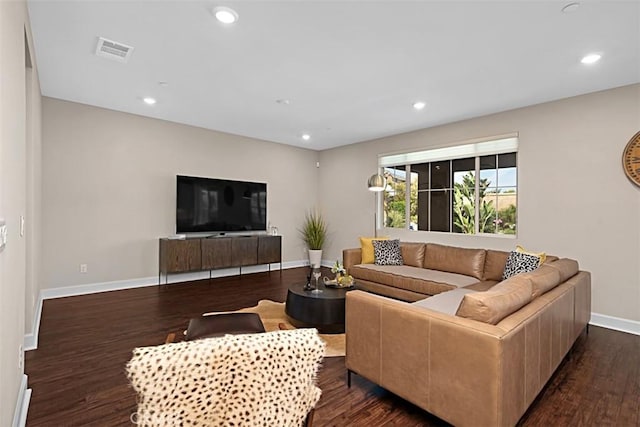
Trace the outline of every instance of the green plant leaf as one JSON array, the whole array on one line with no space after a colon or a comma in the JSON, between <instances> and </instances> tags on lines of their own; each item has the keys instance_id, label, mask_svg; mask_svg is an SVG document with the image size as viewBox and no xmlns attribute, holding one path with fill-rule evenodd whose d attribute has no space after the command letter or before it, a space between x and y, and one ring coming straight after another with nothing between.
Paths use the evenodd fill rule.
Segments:
<instances>
[{"instance_id":1,"label":"green plant leaf","mask_svg":"<svg viewBox=\"0 0 640 427\"><path fill-rule=\"evenodd\" d=\"M303 240L309 249L314 250L321 250L325 242L327 233L327 226L321 214L316 211L309 211L305 216L305 220L302 227L299 231Z\"/></svg>"}]
</instances>

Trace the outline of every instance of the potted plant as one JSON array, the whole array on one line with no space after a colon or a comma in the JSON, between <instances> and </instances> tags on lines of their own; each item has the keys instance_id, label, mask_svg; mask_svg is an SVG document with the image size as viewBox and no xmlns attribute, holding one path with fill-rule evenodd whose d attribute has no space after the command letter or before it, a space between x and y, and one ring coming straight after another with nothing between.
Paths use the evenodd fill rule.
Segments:
<instances>
[{"instance_id":1,"label":"potted plant","mask_svg":"<svg viewBox=\"0 0 640 427\"><path fill-rule=\"evenodd\" d=\"M326 224L321 214L316 211L311 211L306 214L303 226L299 231L305 244L308 247L310 264L313 268L319 268L321 263L322 253L322 248L326 240L327 228Z\"/></svg>"}]
</instances>

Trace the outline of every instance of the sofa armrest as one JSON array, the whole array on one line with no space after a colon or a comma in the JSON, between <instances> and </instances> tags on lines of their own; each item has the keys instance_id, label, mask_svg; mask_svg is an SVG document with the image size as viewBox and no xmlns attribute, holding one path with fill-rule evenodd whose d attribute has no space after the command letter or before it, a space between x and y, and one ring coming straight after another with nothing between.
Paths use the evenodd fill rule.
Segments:
<instances>
[{"instance_id":1,"label":"sofa armrest","mask_svg":"<svg viewBox=\"0 0 640 427\"><path fill-rule=\"evenodd\" d=\"M362 263L362 253L360 248L353 248L349 249L343 249L343 265L347 272L349 272L349 270L352 266L357 265Z\"/></svg>"}]
</instances>

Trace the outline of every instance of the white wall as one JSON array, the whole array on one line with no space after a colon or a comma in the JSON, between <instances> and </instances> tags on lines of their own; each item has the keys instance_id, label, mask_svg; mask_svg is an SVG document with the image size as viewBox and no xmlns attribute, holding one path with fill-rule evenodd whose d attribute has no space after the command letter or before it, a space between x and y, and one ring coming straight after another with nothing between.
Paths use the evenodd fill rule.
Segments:
<instances>
[{"instance_id":1,"label":"white wall","mask_svg":"<svg viewBox=\"0 0 640 427\"><path fill-rule=\"evenodd\" d=\"M44 97L43 111L43 288L48 288L153 277L158 275L158 238L175 233L175 182L177 174L266 182L268 187L267 213L269 221L278 228L283 237L283 257L286 262L307 259L297 232L306 210L314 206L317 200L317 152L178 124ZM78 269L81 263L88 264L88 272L82 275Z\"/></svg>"},{"instance_id":2,"label":"white wall","mask_svg":"<svg viewBox=\"0 0 640 427\"><path fill-rule=\"evenodd\" d=\"M578 260L582 269L592 272L592 312L640 322L640 190L625 177L621 165L622 152L627 142L640 128L640 84L610 90L571 98L325 151L321 153L320 196L333 236L327 250L326 260L340 258L342 248L358 246L357 236L373 234L374 194L367 191L366 181L377 169L377 156L384 153L419 150L430 147L448 145L472 139L519 132L518 172L518 238L482 237L385 229L382 234L413 241L430 241L469 247L482 247L509 250L520 244L528 248Z\"/></svg>"},{"instance_id":3,"label":"white wall","mask_svg":"<svg viewBox=\"0 0 640 427\"><path fill-rule=\"evenodd\" d=\"M357 236L373 234L375 194L366 191L366 180L377 169L377 156L385 153L416 150L509 133L519 132L519 209L518 238L479 237L386 229L383 234L416 241L434 241L447 244L508 250L518 245L579 260L581 267L593 273L593 312L640 322L640 193L640 189L627 180L621 168L621 153L627 141L640 127L640 85L633 85L329 150L320 153L47 98L44 102L43 198L43 288L152 277L157 273L157 238L173 233L175 174L185 174L269 182L269 219L284 234L284 261L296 261L306 259L296 231L305 211L318 201L331 229L324 260L340 259L342 248L357 246ZM78 265L88 263L89 273L80 275ZM317 158L322 163L319 170L314 166Z\"/></svg>"},{"instance_id":4,"label":"white wall","mask_svg":"<svg viewBox=\"0 0 640 427\"><path fill-rule=\"evenodd\" d=\"M41 268L42 232L41 228L42 212L42 140L41 136L42 118L42 99L35 61L34 49L30 48L29 53L31 57L31 68L27 68L26 79L26 145L26 179L25 183L26 197L26 262L25 317L25 334L33 333L33 321L40 289L41 279ZM28 31L29 44L32 46L30 31Z\"/></svg>"},{"instance_id":5,"label":"white wall","mask_svg":"<svg viewBox=\"0 0 640 427\"><path fill-rule=\"evenodd\" d=\"M8 240L4 251L0 252L0 322L2 326L0 352L0 426L10 426L18 402L23 371L22 356L19 350L23 343L25 328L25 314L31 318L33 314L33 305L24 305L28 293L34 295L39 292L37 278L39 271L38 263L27 251L27 236L33 236L33 241L37 242L36 230L32 226L37 220L38 214L36 210L40 195L38 172L29 169L39 167L38 153L40 144L40 91L34 62L33 72L27 73L25 69L25 30L30 41L31 37L25 1L1 1L0 6L0 217L5 219L8 229ZM20 216L25 216L25 236L20 235ZM33 277L27 293L27 269ZM30 113L26 113L28 92L30 97ZM31 188L27 199L27 185ZM34 262L27 267L27 259Z\"/></svg>"}]
</instances>

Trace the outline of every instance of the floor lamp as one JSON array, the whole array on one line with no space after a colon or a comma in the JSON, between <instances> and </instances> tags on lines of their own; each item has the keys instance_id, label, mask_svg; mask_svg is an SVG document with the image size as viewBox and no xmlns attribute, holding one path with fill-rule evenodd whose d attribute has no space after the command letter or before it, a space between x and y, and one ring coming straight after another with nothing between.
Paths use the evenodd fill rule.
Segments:
<instances>
[{"instance_id":1,"label":"floor lamp","mask_svg":"<svg viewBox=\"0 0 640 427\"><path fill-rule=\"evenodd\" d=\"M374 237L377 237L377 218L378 198L378 194L384 190L386 185L386 181L383 175L378 174L374 174L369 178L368 183L368 187L369 191L375 192L374 207Z\"/></svg>"}]
</instances>

